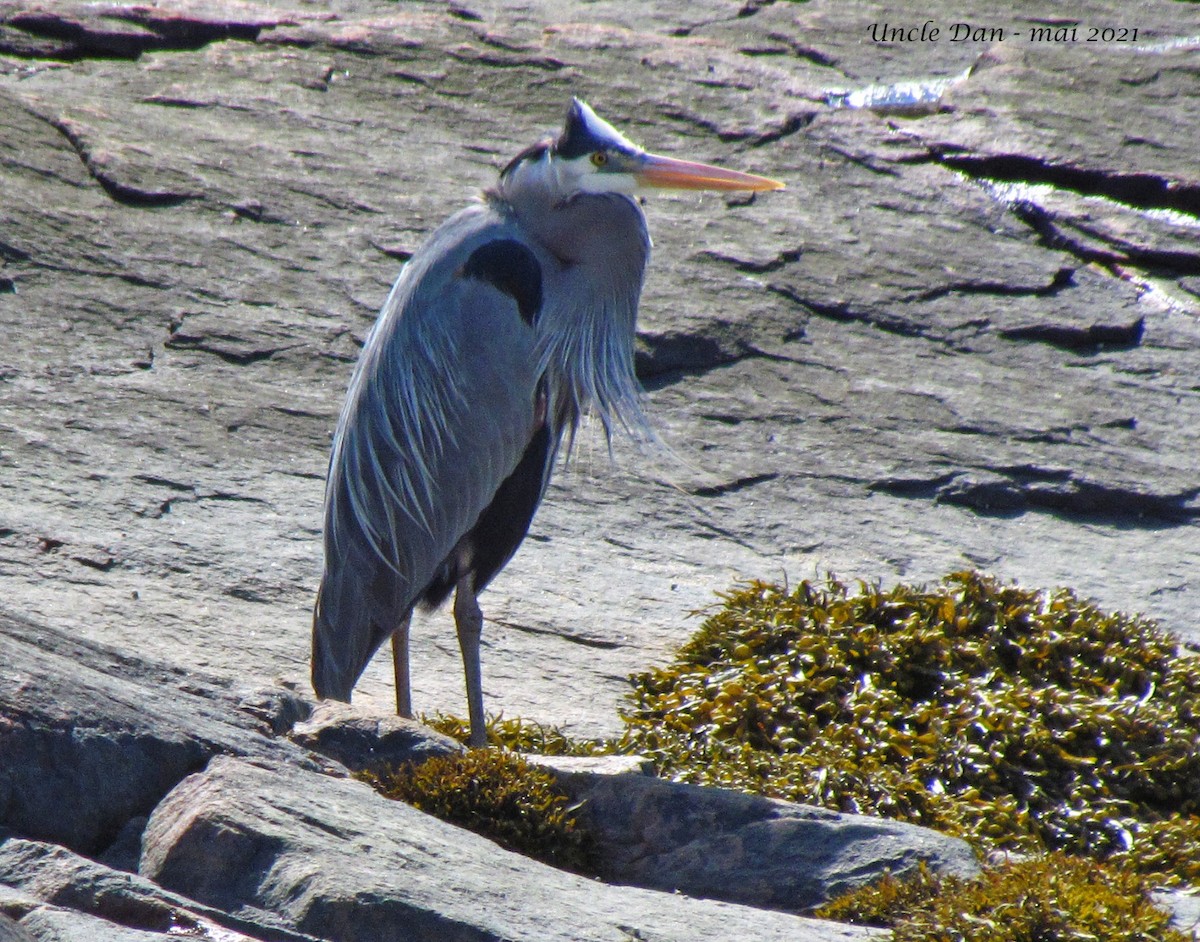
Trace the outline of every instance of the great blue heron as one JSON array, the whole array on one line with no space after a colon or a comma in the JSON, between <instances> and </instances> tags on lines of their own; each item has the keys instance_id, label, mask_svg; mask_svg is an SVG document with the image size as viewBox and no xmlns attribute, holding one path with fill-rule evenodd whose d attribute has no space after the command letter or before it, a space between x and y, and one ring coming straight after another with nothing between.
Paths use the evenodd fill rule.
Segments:
<instances>
[{"instance_id":1,"label":"great blue heron","mask_svg":"<svg viewBox=\"0 0 1200 942\"><path fill-rule=\"evenodd\" d=\"M411 717L408 656L409 623L414 606L437 607L455 590L454 613L466 676L471 746L485 744L479 652L482 616L476 597L518 548L546 489L560 444L588 411L596 413L606 429L644 424L633 365L636 313L650 246L645 217L632 195L646 188L760 191L783 187L773 179L647 154L575 98L560 136L525 149L505 167L495 188L441 225L404 266L360 355L334 437L327 481L325 516L325 568L314 611L312 681L318 697L346 700L375 651L391 637L398 713Z\"/></svg>"}]
</instances>

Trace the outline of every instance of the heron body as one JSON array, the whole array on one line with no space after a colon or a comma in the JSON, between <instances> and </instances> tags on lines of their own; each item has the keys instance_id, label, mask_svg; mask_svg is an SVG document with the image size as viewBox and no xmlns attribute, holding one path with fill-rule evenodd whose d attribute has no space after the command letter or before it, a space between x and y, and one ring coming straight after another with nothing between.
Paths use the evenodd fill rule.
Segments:
<instances>
[{"instance_id":1,"label":"heron body","mask_svg":"<svg viewBox=\"0 0 1200 942\"><path fill-rule=\"evenodd\" d=\"M644 185L746 190L778 188L772 180L644 154L576 99L558 140L538 144L514 158L482 200L448 219L407 262L363 347L335 433L326 487L324 572L314 612L312 678L317 696L345 700L380 645L392 639L399 713L411 716L407 647L413 607L438 607L455 591L454 611L466 674L472 745L484 744L479 652L482 618L476 597L517 550L543 497L561 443L588 411L596 413L608 431L615 424L635 426L643 422L633 364L636 314L650 243L644 214L631 194Z\"/></svg>"}]
</instances>

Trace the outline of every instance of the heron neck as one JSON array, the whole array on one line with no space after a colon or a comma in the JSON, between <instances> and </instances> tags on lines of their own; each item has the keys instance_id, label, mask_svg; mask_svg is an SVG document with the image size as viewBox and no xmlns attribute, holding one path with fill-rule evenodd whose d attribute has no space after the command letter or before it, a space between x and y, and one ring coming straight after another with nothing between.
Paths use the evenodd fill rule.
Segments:
<instances>
[{"instance_id":1,"label":"heron neck","mask_svg":"<svg viewBox=\"0 0 1200 942\"><path fill-rule=\"evenodd\" d=\"M572 431L582 415L593 412L608 432L617 425L639 435L649 429L640 405L641 394L633 369L637 309L650 247L645 218L637 202L621 194L579 194L563 201L544 188L528 188L513 194L501 192L500 196L527 234L560 263L538 324L541 359L549 384L560 431Z\"/></svg>"}]
</instances>

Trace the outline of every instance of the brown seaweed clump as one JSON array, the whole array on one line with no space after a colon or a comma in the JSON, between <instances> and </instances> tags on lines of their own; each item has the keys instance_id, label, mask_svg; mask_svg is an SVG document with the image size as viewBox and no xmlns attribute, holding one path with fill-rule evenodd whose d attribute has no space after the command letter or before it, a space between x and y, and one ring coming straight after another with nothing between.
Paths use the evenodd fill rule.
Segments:
<instances>
[{"instance_id":1,"label":"brown seaweed clump","mask_svg":"<svg viewBox=\"0 0 1200 942\"><path fill-rule=\"evenodd\" d=\"M1181 651L1177 641L1145 618L1103 612L1065 589L1052 593L1025 590L974 572L961 572L931 589L901 585L889 590L861 583L855 591L835 579L787 588L756 582L730 592L669 666L637 674L621 750L648 755L666 777L905 820L964 837L983 850L1060 851L1156 874L1162 882L1200 883L1200 683L1200 660Z\"/></svg>"},{"instance_id":2,"label":"brown seaweed clump","mask_svg":"<svg viewBox=\"0 0 1200 942\"><path fill-rule=\"evenodd\" d=\"M430 758L418 764L407 764L379 773L368 772L359 774L385 796L408 803L429 814L488 837L504 847L558 867L579 872L589 872L592 840L588 832L579 826L571 812L569 797L558 788L552 774L508 752L480 749L458 755Z\"/></svg>"},{"instance_id":3,"label":"brown seaweed clump","mask_svg":"<svg viewBox=\"0 0 1200 942\"><path fill-rule=\"evenodd\" d=\"M817 915L834 920L892 928L892 942L1070 942L1188 942L1189 937L1171 927L1171 915L1155 905L1142 875L1077 857L1056 853L1032 859L1008 862L988 869L974 879L935 876L922 864L920 871L902 880L889 877L844 896L818 909Z\"/></svg>"}]
</instances>

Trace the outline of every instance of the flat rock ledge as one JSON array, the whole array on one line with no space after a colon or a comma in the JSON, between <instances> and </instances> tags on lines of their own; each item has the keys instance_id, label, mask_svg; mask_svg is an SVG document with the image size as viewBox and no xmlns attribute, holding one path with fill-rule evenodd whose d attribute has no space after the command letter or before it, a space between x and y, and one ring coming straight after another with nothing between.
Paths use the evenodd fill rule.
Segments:
<instances>
[{"instance_id":1,"label":"flat rock ledge","mask_svg":"<svg viewBox=\"0 0 1200 942\"><path fill-rule=\"evenodd\" d=\"M100 939L126 941L182 933L201 938L279 940L589 940L656 939L859 940L878 932L807 918L800 914L836 892L923 861L940 870L969 873L975 864L965 844L915 827L653 779L632 758L582 764L558 760L556 772L599 839L601 878L567 873L503 849L489 840L382 797L349 771L452 753L462 747L419 724L331 703L313 705L284 687L247 691L202 672L132 657L31 621L0 617L0 940Z\"/></svg>"}]
</instances>

